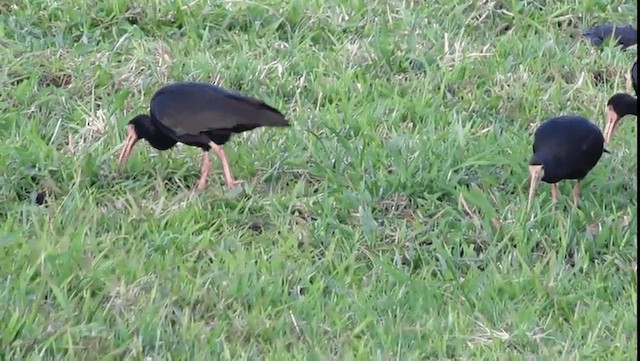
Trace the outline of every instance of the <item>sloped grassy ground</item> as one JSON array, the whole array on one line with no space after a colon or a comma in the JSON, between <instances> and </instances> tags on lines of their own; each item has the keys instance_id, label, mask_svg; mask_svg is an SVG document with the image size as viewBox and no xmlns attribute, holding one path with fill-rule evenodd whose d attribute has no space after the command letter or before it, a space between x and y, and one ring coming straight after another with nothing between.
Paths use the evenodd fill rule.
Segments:
<instances>
[{"instance_id":1,"label":"sloped grassy ground","mask_svg":"<svg viewBox=\"0 0 640 361\"><path fill-rule=\"evenodd\" d=\"M0 301L1 344L5 359L174 359L357 360L426 359L636 359L637 150L635 117L624 122L599 164L583 183L580 209L572 210L569 181L562 184L559 207L552 212L549 185L541 184L531 212L526 212L527 177L533 130L544 118L568 112L587 116L604 128L606 99L624 88L624 77L636 55L635 48L625 52L610 44L596 49L579 40L580 29L606 22L635 23L636 4L617 1L339 1L239 2L171 1L103 2L36 0L0 3L1 162ZM115 164L129 118L146 111L153 92L167 82L187 80L212 82L261 98L285 112L292 123L291 129L263 129L233 138L226 147L235 176L246 181L245 187L226 191L217 158L206 192L191 193L199 175L200 151L184 146L160 154L141 142L120 175ZM37 191L47 191L47 207L33 204Z\"/></svg>"}]
</instances>

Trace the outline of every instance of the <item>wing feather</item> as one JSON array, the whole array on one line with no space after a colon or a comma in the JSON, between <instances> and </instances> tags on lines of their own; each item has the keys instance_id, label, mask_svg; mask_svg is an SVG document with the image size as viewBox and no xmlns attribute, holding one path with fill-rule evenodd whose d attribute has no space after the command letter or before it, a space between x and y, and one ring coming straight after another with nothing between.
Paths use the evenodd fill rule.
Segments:
<instances>
[{"instance_id":1,"label":"wing feather","mask_svg":"<svg viewBox=\"0 0 640 361\"><path fill-rule=\"evenodd\" d=\"M233 92L224 89L214 85L201 83L175 83L161 88L153 97L151 103L151 112L154 117L165 126L173 130L177 135L196 134L207 131L241 129L249 129L261 126L288 126L289 124L282 113L262 101Z\"/></svg>"}]
</instances>

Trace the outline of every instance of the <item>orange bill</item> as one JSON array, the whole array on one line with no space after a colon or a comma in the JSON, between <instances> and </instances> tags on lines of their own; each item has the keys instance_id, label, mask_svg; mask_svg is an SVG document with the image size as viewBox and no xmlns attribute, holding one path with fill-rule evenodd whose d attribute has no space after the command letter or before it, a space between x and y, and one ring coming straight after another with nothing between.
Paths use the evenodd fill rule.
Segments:
<instances>
[{"instance_id":1,"label":"orange bill","mask_svg":"<svg viewBox=\"0 0 640 361\"><path fill-rule=\"evenodd\" d=\"M608 143L616 130L619 124L619 119L618 115L611 106L607 106L607 123L604 132L605 143Z\"/></svg>"},{"instance_id":2,"label":"orange bill","mask_svg":"<svg viewBox=\"0 0 640 361\"><path fill-rule=\"evenodd\" d=\"M128 135L126 141L122 150L118 158L118 163L120 167L130 155L133 148L139 139L133 125L127 125L127 131Z\"/></svg>"},{"instance_id":3,"label":"orange bill","mask_svg":"<svg viewBox=\"0 0 640 361\"><path fill-rule=\"evenodd\" d=\"M530 183L527 209L529 209L535 193L538 181L540 178L542 174L543 168L542 170L542 165L530 165Z\"/></svg>"}]
</instances>

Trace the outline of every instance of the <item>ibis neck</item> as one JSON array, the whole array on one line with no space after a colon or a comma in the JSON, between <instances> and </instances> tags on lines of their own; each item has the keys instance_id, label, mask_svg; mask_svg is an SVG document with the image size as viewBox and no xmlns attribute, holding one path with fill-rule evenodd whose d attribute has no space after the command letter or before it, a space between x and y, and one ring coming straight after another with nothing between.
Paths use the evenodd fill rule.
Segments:
<instances>
[{"instance_id":1,"label":"ibis neck","mask_svg":"<svg viewBox=\"0 0 640 361\"><path fill-rule=\"evenodd\" d=\"M154 148L160 150L167 150L174 146L177 142L175 139L168 135L160 129L156 123L157 120L145 115L135 117L132 123L139 138L144 139Z\"/></svg>"}]
</instances>

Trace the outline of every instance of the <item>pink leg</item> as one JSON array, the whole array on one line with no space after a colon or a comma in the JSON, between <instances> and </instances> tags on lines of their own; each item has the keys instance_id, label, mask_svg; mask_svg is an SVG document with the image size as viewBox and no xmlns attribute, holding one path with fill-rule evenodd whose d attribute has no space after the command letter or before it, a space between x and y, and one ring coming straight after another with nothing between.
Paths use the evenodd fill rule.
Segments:
<instances>
[{"instance_id":1,"label":"pink leg","mask_svg":"<svg viewBox=\"0 0 640 361\"><path fill-rule=\"evenodd\" d=\"M573 196L574 206L577 207L580 190L580 182L578 181L576 181L576 183L573 189Z\"/></svg>"},{"instance_id":2,"label":"pink leg","mask_svg":"<svg viewBox=\"0 0 640 361\"><path fill-rule=\"evenodd\" d=\"M205 151L203 154L202 158L201 175L196 188L197 191L201 191L205 188L208 175L210 171L211 167L209 156L209 153Z\"/></svg>"},{"instance_id":3,"label":"pink leg","mask_svg":"<svg viewBox=\"0 0 640 361\"><path fill-rule=\"evenodd\" d=\"M231 188L243 182L242 180L235 180L232 175L230 169L226 156L223 149L219 146L213 142L209 142L209 144L213 150L217 155L221 161L223 169L224 175L228 188Z\"/></svg>"},{"instance_id":4,"label":"pink leg","mask_svg":"<svg viewBox=\"0 0 640 361\"><path fill-rule=\"evenodd\" d=\"M632 87L632 81L630 72L626 72L625 75L625 85L626 91L627 93L631 93Z\"/></svg>"},{"instance_id":5,"label":"pink leg","mask_svg":"<svg viewBox=\"0 0 640 361\"><path fill-rule=\"evenodd\" d=\"M557 183L555 183L551 185L551 188L552 202L554 206L557 201L559 192L559 188Z\"/></svg>"}]
</instances>

